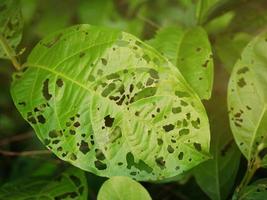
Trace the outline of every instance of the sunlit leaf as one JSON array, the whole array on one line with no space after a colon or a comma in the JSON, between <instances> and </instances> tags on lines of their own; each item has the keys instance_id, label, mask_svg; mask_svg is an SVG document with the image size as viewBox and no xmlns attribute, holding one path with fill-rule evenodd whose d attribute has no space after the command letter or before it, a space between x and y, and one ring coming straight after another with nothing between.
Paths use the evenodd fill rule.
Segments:
<instances>
[{"instance_id":1,"label":"sunlit leaf","mask_svg":"<svg viewBox=\"0 0 267 200\"><path fill-rule=\"evenodd\" d=\"M265 149L267 146L266 138L267 134L267 81L267 57L266 53L267 47L267 34L261 34L249 43L242 53L241 57L236 63L231 76L228 89L228 105L231 128L237 144L244 155L249 160L258 155L262 158L266 155Z\"/></svg>"},{"instance_id":2,"label":"sunlit leaf","mask_svg":"<svg viewBox=\"0 0 267 200\"><path fill-rule=\"evenodd\" d=\"M36 200L34 199L43 200L59 200L63 199L82 200L87 200L87 182L83 172L80 169L70 168L58 176L53 177L55 178L47 177L38 177L23 179L8 183L0 187L0 200Z\"/></svg>"},{"instance_id":3,"label":"sunlit leaf","mask_svg":"<svg viewBox=\"0 0 267 200\"><path fill-rule=\"evenodd\" d=\"M11 91L14 102L21 114L33 127L41 141L60 158L74 165L102 176L113 176L118 175L131 176L138 180L158 180L178 175L209 158L209 123L203 106L197 95L186 82L177 69L155 50L148 46L132 35L111 29L102 28L86 25L79 25L53 34L42 40L33 50L28 58L24 71L15 75Z\"/></svg>"},{"instance_id":4,"label":"sunlit leaf","mask_svg":"<svg viewBox=\"0 0 267 200\"><path fill-rule=\"evenodd\" d=\"M151 198L149 194L143 186L139 183L127 177L121 177L117 176L119 177L113 177L106 181L101 187L97 197L98 200L116 200L120 199L125 200L151 200Z\"/></svg>"},{"instance_id":5,"label":"sunlit leaf","mask_svg":"<svg viewBox=\"0 0 267 200\"><path fill-rule=\"evenodd\" d=\"M188 30L180 28L172 27L167 27L159 31L154 39L148 42L151 45L165 56L180 70L182 74L201 99L210 99L213 83L213 64L212 53L210 43L207 35L204 29L200 27L193 28Z\"/></svg>"},{"instance_id":6,"label":"sunlit leaf","mask_svg":"<svg viewBox=\"0 0 267 200\"><path fill-rule=\"evenodd\" d=\"M235 200L262 200L267 199L267 179L261 179L244 188L240 194L235 194L232 199Z\"/></svg>"},{"instance_id":7,"label":"sunlit leaf","mask_svg":"<svg viewBox=\"0 0 267 200\"><path fill-rule=\"evenodd\" d=\"M0 3L0 35L5 38L6 42L8 43L11 48L16 49L17 46L21 40L22 35L23 23L20 7L20 1L18 0L1 0ZM0 58L7 58L6 52L4 50L1 46L1 40L0 43Z\"/></svg>"}]
</instances>

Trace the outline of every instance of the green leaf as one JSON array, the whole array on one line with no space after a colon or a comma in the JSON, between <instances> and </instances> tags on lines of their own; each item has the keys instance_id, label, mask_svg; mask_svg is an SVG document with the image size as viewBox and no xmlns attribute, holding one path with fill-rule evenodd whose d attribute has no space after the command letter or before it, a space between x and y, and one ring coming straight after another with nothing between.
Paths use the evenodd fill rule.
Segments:
<instances>
[{"instance_id":1,"label":"green leaf","mask_svg":"<svg viewBox=\"0 0 267 200\"><path fill-rule=\"evenodd\" d=\"M116 200L120 199L125 200L152 200L149 194L143 186L139 183L135 181L130 178L121 176L122 177L118 176L117 177L113 177L106 181L101 187L97 197L97 200L108 200L106 199L112 200Z\"/></svg>"},{"instance_id":2,"label":"green leaf","mask_svg":"<svg viewBox=\"0 0 267 200\"><path fill-rule=\"evenodd\" d=\"M240 60L238 60L232 72L228 88L228 105L231 128L237 144L242 152L248 160L255 158L258 154L262 159L265 155L264 150L267 146L266 138L267 134L267 91L267 58L266 54L267 46L267 34L265 33L260 35L251 41L244 50L241 56Z\"/></svg>"},{"instance_id":3,"label":"green leaf","mask_svg":"<svg viewBox=\"0 0 267 200\"><path fill-rule=\"evenodd\" d=\"M15 75L15 79L12 85L11 91L14 102L24 118L31 124L41 141L61 159L67 161L80 168L94 173L101 176L131 176L138 180L159 180L175 176L188 170L209 158L209 125L205 110L199 98L188 85L176 68L156 51L132 35L111 29L84 25L78 25L51 35L42 40L32 51L25 66L25 71Z\"/></svg>"},{"instance_id":4,"label":"green leaf","mask_svg":"<svg viewBox=\"0 0 267 200\"><path fill-rule=\"evenodd\" d=\"M252 38L250 35L242 32L233 35L231 34L226 34L222 36L220 34L215 40L214 47L219 58L223 65L227 70L230 74L232 70L234 65L239 58L241 54L241 53L244 48Z\"/></svg>"},{"instance_id":5,"label":"green leaf","mask_svg":"<svg viewBox=\"0 0 267 200\"><path fill-rule=\"evenodd\" d=\"M197 3L197 8L196 12L197 18L198 18L200 23L204 22L212 7L221 0L199 0Z\"/></svg>"},{"instance_id":6,"label":"green leaf","mask_svg":"<svg viewBox=\"0 0 267 200\"><path fill-rule=\"evenodd\" d=\"M70 168L64 172L57 177L54 177L51 181L51 177L38 177L23 179L8 183L4 185L0 188L0 200L31 200L29 199L50 200L68 199L77 200L87 200L87 182L83 172L80 169Z\"/></svg>"},{"instance_id":7,"label":"green leaf","mask_svg":"<svg viewBox=\"0 0 267 200\"><path fill-rule=\"evenodd\" d=\"M160 52L166 57L175 65L176 65L178 57L179 50L179 46L182 40L185 31L183 28L174 26L172 27L166 27L159 29L154 38L146 42L152 46Z\"/></svg>"},{"instance_id":8,"label":"green leaf","mask_svg":"<svg viewBox=\"0 0 267 200\"><path fill-rule=\"evenodd\" d=\"M34 22L31 29L39 38L43 37L52 32L58 31L71 25L71 21L74 15L75 10L71 9L73 5L69 4L71 3L65 2L63 5L60 0L47 0L45 1L37 1L37 8L35 11L35 17L31 20Z\"/></svg>"},{"instance_id":9,"label":"green leaf","mask_svg":"<svg viewBox=\"0 0 267 200\"><path fill-rule=\"evenodd\" d=\"M23 27L23 23L20 6L20 1L16 0L1 0L0 3L0 35L4 37L12 49L16 49L17 45L19 44L21 40ZM0 44L0 58L7 58L6 52L4 50Z\"/></svg>"},{"instance_id":10,"label":"green leaf","mask_svg":"<svg viewBox=\"0 0 267 200\"><path fill-rule=\"evenodd\" d=\"M261 179L244 188L241 193L237 196L237 194L234 195L232 199L235 200L260 200L267 199L267 179Z\"/></svg>"},{"instance_id":11,"label":"green leaf","mask_svg":"<svg viewBox=\"0 0 267 200\"><path fill-rule=\"evenodd\" d=\"M154 39L148 42L150 44L156 49L161 52L165 56L174 64L175 64L185 78L192 87L194 89L201 99L210 99L213 83L213 63L211 47L209 41L208 37L204 29L200 27L196 27L191 29L185 30L180 28L172 27L167 27L159 31Z\"/></svg>"},{"instance_id":12,"label":"green leaf","mask_svg":"<svg viewBox=\"0 0 267 200\"><path fill-rule=\"evenodd\" d=\"M208 106L210 115L211 133L211 152L213 159L207 161L201 164L194 169L194 173L196 180L198 184L207 195L213 200L225 200L233 189L233 184L234 186L236 176L238 171L240 159L240 152L235 143L229 126L227 122L227 108L225 100L223 95L217 94L215 98L210 101Z\"/></svg>"},{"instance_id":13,"label":"green leaf","mask_svg":"<svg viewBox=\"0 0 267 200\"><path fill-rule=\"evenodd\" d=\"M234 10L241 7L243 5L249 4L248 3L249 1L252 2L252 0L245 0L246 2L245 4L243 0L199 0L197 6L197 10L196 14L198 19L199 24L205 24L226 13L229 11ZM261 0L260 0L258 1L263 1Z\"/></svg>"},{"instance_id":14,"label":"green leaf","mask_svg":"<svg viewBox=\"0 0 267 200\"><path fill-rule=\"evenodd\" d=\"M120 30L126 31L138 36L141 35L144 27L144 21L140 20L135 17L136 14L143 10L142 8L139 12L139 8L143 7L137 5L141 5L143 0L123 2L117 2L118 6L116 8L116 1L104 0L98 1L100 0L92 0L88 1L86 0L82 0L78 7L78 16L80 19L81 23L111 27ZM121 10L122 13L120 13L120 8ZM123 4L120 6L118 5Z\"/></svg>"}]
</instances>

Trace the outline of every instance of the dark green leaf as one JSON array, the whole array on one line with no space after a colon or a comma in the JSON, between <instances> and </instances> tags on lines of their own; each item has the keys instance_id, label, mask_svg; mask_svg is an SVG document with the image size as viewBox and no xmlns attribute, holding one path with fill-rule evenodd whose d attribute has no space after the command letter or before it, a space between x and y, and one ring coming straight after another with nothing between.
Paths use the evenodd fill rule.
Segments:
<instances>
[{"instance_id":1,"label":"dark green leaf","mask_svg":"<svg viewBox=\"0 0 267 200\"><path fill-rule=\"evenodd\" d=\"M34 199L43 200L59 200L63 199L82 200L87 200L87 183L84 174L80 169L70 168L64 172L59 176L52 179L44 177L37 177L25 179L18 180L14 182L10 182L4 185L0 189L0 200L36 200Z\"/></svg>"},{"instance_id":2,"label":"dark green leaf","mask_svg":"<svg viewBox=\"0 0 267 200\"><path fill-rule=\"evenodd\" d=\"M105 26L114 28L128 32L138 36L142 33L144 26L144 21L137 19L135 15L139 14L139 9L142 4L144 0L132 1L120 1L116 0L112 1L108 0L92 0L88 1L86 0L82 0L78 7L78 15L82 23L88 24Z\"/></svg>"},{"instance_id":3,"label":"dark green leaf","mask_svg":"<svg viewBox=\"0 0 267 200\"><path fill-rule=\"evenodd\" d=\"M215 40L214 47L219 58L223 65L227 70L230 74L236 62L239 58L243 49L253 37L248 34L240 32L233 35L231 34L226 34L222 36L220 34Z\"/></svg>"},{"instance_id":4,"label":"dark green leaf","mask_svg":"<svg viewBox=\"0 0 267 200\"><path fill-rule=\"evenodd\" d=\"M240 152L236 145L232 136L230 128L227 121L227 108L225 100L223 95L217 94L215 98L213 98L209 105L210 120L211 128L211 152L213 159L207 161L201 164L194 169L194 173L196 180L198 184L207 195L213 200L225 200L233 189L233 184L234 186L236 176L238 171L240 158Z\"/></svg>"},{"instance_id":5,"label":"dark green leaf","mask_svg":"<svg viewBox=\"0 0 267 200\"><path fill-rule=\"evenodd\" d=\"M233 197L233 200L262 200L267 199L267 179L261 179L244 188L241 193L237 196L237 194L236 193Z\"/></svg>"}]
</instances>

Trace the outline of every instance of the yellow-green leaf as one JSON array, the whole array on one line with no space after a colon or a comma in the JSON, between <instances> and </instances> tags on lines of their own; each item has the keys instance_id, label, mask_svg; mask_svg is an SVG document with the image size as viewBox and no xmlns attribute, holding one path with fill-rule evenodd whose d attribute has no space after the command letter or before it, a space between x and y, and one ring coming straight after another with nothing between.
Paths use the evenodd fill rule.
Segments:
<instances>
[{"instance_id":1,"label":"yellow-green leaf","mask_svg":"<svg viewBox=\"0 0 267 200\"><path fill-rule=\"evenodd\" d=\"M132 35L111 29L84 25L78 25L56 33L46 37L34 48L25 64L25 71L15 75L11 90L12 96L16 106L26 120L31 124L40 140L61 159L67 161L80 168L102 176L131 176L138 180L160 180L178 175L209 158L209 125L205 110L200 100L175 67L155 50L148 46Z\"/></svg>"}]
</instances>

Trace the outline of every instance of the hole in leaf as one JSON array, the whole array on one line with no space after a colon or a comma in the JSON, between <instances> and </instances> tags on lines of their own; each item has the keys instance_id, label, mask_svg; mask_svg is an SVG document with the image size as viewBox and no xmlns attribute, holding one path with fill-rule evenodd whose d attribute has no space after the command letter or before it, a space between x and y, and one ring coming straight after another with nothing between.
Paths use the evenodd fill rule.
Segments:
<instances>
[{"instance_id":1,"label":"hole in leaf","mask_svg":"<svg viewBox=\"0 0 267 200\"><path fill-rule=\"evenodd\" d=\"M108 166L104 163L98 160L97 159L94 163L96 168L99 170L105 170L107 167Z\"/></svg>"},{"instance_id":2,"label":"hole in leaf","mask_svg":"<svg viewBox=\"0 0 267 200\"><path fill-rule=\"evenodd\" d=\"M201 151L201 144L199 143L195 143L197 142L193 143L194 146L197 151Z\"/></svg>"},{"instance_id":3,"label":"hole in leaf","mask_svg":"<svg viewBox=\"0 0 267 200\"><path fill-rule=\"evenodd\" d=\"M42 91L43 95L46 100L50 100L52 96L53 95L49 94L49 79L46 79L43 83L43 87Z\"/></svg>"},{"instance_id":4,"label":"hole in leaf","mask_svg":"<svg viewBox=\"0 0 267 200\"><path fill-rule=\"evenodd\" d=\"M181 160L183 159L184 155L183 151L182 153L181 151L178 156L178 159Z\"/></svg>"},{"instance_id":5,"label":"hole in leaf","mask_svg":"<svg viewBox=\"0 0 267 200\"><path fill-rule=\"evenodd\" d=\"M112 127L114 120L115 119L109 116L111 115L107 115L104 119L105 123L104 121L106 127Z\"/></svg>"},{"instance_id":6,"label":"hole in leaf","mask_svg":"<svg viewBox=\"0 0 267 200\"><path fill-rule=\"evenodd\" d=\"M81 144L80 145L79 150L84 154L88 153L90 150L88 143L83 140L81 140Z\"/></svg>"},{"instance_id":7,"label":"hole in leaf","mask_svg":"<svg viewBox=\"0 0 267 200\"><path fill-rule=\"evenodd\" d=\"M165 163L167 162L165 162L163 157L158 157L160 158L156 158L155 161L158 166L162 169L166 168L165 167Z\"/></svg>"},{"instance_id":8,"label":"hole in leaf","mask_svg":"<svg viewBox=\"0 0 267 200\"><path fill-rule=\"evenodd\" d=\"M64 83L63 83L62 79L57 79L56 83L58 87L62 87Z\"/></svg>"},{"instance_id":9,"label":"hole in leaf","mask_svg":"<svg viewBox=\"0 0 267 200\"><path fill-rule=\"evenodd\" d=\"M163 129L166 131L164 132L168 132L174 129L175 126L172 124L167 125L163 126Z\"/></svg>"}]
</instances>

